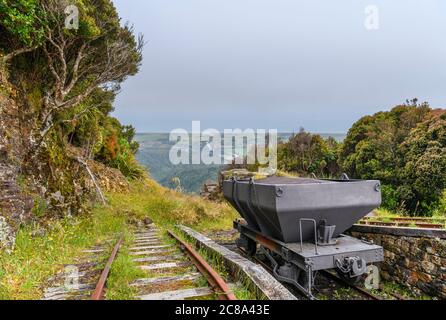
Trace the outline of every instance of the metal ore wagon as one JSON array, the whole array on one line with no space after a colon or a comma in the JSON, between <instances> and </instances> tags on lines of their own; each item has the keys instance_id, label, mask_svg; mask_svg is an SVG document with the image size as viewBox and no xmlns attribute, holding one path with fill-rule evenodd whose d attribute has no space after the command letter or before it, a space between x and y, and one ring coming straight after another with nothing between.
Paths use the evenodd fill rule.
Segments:
<instances>
[{"instance_id":1,"label":"metal ore wagon","mask_svg":"<svg viewBox=\"0 0 446 320\"><path fill-rule=\"evenodd\" d=\"M312 289L317 270L335 269L341 277L352 282L357 281L366 272L367 264L383 261L383 251L382 247L342 234L351 226L381 204L380 182L376 180L335 180L279 177L271 177L260 180L235 178L223 181L223 192L225 197L246 221L235 221L234 226L241 234L236 244L250 255L254 255L260 244L260 249L273 265L273 273L278 280L292 284L310 298L313 298Z\"/></svg>"}]
</instances>

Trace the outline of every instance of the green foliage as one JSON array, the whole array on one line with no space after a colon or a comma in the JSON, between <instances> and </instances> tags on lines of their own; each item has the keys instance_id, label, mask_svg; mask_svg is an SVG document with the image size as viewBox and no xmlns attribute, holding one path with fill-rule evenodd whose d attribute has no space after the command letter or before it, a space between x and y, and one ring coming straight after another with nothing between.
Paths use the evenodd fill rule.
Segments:
<instances>
[{"instance_id":1,"label":"green foliage","mask_svg":"<svg viewBox=\"0 0 446 320\"><path fill-rule=\"evenodd\" d=\"M105 117L101 129L101 135L103 139L99 145L98 152L94 154L96 159L120 170L126 177L133 178L138 178L143 176L145 170L136 162L135 155L139 146L137 142L133 141L134 133L134 128L130 126L122 126L117 119L109 117Z\"/></svg>"},{"instance_id":2,"label":"green foliage","mask_svg":"<svg viewBox=\"0 0 446 320\"><path fill-rule=\"evenodd\" d=\"M39 218L43 217L47 212L47 204L46 200L40 197L36 197L34 200L34 204L32 212L33 212L33 215Z\"/></svg>"},{"instance_id":3,"label":"green foliage","mask_svg":"<svg viewBox=\"0 0 446 320\"><path fill-rule=\"evenodd\" d=\"M38 0L0 0L0 33L7 33L8 41L10 45L15 41L19 42L16 47L27 46L33 46L41 43L43 39L43 27L41 21L43 14Z\"/></svg>"},{"instance_id":4,"label":"green foliage","mask_svg":"<svg viewBox=\"0 0 446 320\"><path fill-rule=\"evenodd\" d=\"M446 185L446 121L432 111L426 103L419 104L415 98L403 105L397 106L388 112L380 112L372 116L364 117L354 124L350 130L345 140L340 153L340 164L350 177L364 179L378 179L382 181L383 205L386 209L406 211L415 215L424 215L432 212L438 204Z\"/></svg>"},{"instance_id":5,"label":"green foliage","mask_svg":"<svg viewBox=\"0 0 446 320\"><path fill-rule=\"evenodd\" d=\"M339 175L340 170L337 161L337 155L340 144L333 138L324 139L320 135L308 133L301 129L300 132L291 136L288 142L279 144L278 149L278 165L280 170L291 172L296 172L300 174L309 174L313 173L320 177L331 177Z\"/></svg>"},{"instance_id":6,"label":"green foliage","mask_svg":"<svg viewBox=\"0 0 446 320\"><path fill-rule=\"evenodd\" d=\"M25 141L37 141L36 145L29 146L30 153L37 153L39 146L47 146L44 151L49 153L43 157L51 159L52 164L62 166L68 144L83 148L85 157L98 159L109 165L119 169L128 177L136 177L141 175L142 171L136 163L134 156L138 149L138 143L133 141L135 130L130 126L121 126L119 121L109 116L117 89L122 81L137 72L142 59L141 50L141 43L136 40L131 27L122 25L112 0L76 0L68 2L56 0L0 0L0 48L4 48L6 54L12 54L16 48L35 48L32 56L23 55L12 60L9 66L12 84L17 84L17 87L30 109L23 108L23 118L27 117L35 119L28 133L31 137L25 137ZM79 29L65 29L66 8L68 4L76 5L79 10ZM47 132L42 139L40 132ZM45 139L44 144L38 141ZM34 159L34 154L28 157ZM37 167L31 163L31 167Z\"/></svg>"},{"instance_id":7,"label":"green foliage","mask_svg":"<svg viewBox=\"0 0 446 320\"><path fill-rule=\"evenodd\" d=\"M393 186L389 185L382 185L381 189L382 195L382 206L387 209L389 210L396 211L398 208L398 194Z\"/></svg>"},{"instance_id":8,"label":"green foliage","mask_svg":"<svg viewBox=\"0 0 446 320\"><path fill-rule=\"evenodd\" d=\"M411 197L402 198L407 208L412 211L424 213L433 211L439 204L442 198L444 189L446 188L446 121L438 117L429 117L427 120L419 124L409 135L407 139L401 146L401 151L404 155L404 166L399 173L401 180L401 187L406 189L408 195L414 195Z\"/></svg>"},{"instance_id":9,"label":"green foliage","mask_svg":"<svg viewBox=\"0 0 446 320\"><path fill-rule=\"evenodd\" d=\"M434 219L438 219L439 220L433 220L437 223L443 223L444 225L445 230L446 228L446 189L445 189L437 207L433 213L433 215Z\"/></svg>"},{"instance_id":10,"label":"green foliage","mask_svg":"<svg viewBox=\"0 0 446 320\"><path fill-rule=\"evenodd\" d=\"M121 137L126 140L129 145L129 149L131 150L133 154L136 154L139 148L139 143L136 141L134 141L136 131L134 127L130 125L125 125L121 126Z\"/></svg>"}]
</instances>

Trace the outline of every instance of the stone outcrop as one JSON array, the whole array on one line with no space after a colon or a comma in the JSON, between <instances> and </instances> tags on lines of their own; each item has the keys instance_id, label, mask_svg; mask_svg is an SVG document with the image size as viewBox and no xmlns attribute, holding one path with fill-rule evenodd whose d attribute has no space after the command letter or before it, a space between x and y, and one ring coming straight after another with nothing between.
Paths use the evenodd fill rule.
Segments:
<instances>
[{"instance_id":1,"label":"stone outcrop","mask_svg":"<svg viewBox=\"0 0 446 320\"><path fill-rule=\"evenodd\" d=\"M33 207L33 199L23 194L17 184L17 178L14 171L15 167L0 164L0 250L5 249L9 250L12 249L15 241L15 234L21 224L27 221L30 217L31 211Z\"/></svg>"},{"instance_id":2,"label":"stone outcrop","mask_svg":"<svg viewBox=\"0 0 446 320\"><path fill-rule=\"evenodd\" d=\"M446 238L441 238L432 236L431 232L427 231L425 236L423 236L423 229L418 229L415 237L411 228L395 228L394 235L391 228L373 228L373 230L361 229L361 226L355 226L350 230L351 235L358 238L364 238L375 243L383 247L385 259L380 268L383 279L397 282L418 294L426 294L430 296L446 299ZM409 235L404 235L404 229L407 229Z\"/></svg>"},{"instance_id":3,"label":"stone outcrop","mask_svg":"<svg viewBox=\"0 0 446 320\"><path fill-rule=\"evenodd\" d=\"M21 141L20 126L18 122L18 107L9 96L11 93L9 88L4 86L0 80L0 250L4 249L8 250L12 250L15 240L15 234L21 224L25 222L30 218L33 205L33 199L22 192L18 182L19 178L20 151Z\"/></svg>"}]
</instances>

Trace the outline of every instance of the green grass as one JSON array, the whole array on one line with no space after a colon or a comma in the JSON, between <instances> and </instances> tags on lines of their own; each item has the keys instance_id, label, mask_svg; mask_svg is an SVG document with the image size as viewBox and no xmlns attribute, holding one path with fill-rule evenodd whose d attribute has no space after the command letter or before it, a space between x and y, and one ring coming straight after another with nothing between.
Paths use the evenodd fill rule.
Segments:
<instances>
[{"instance_id":1,"label":"green grass","mask_svg":"<svg viewBox=\"0 0 446 320\"><path fill-rule=\"evenodd\" d=\"M220 230L232 228L232 221L238 215L229 205L209 202L195 196L180 194L162 187L150 179L131 183L130 190L126 192L107 194L108 206L99 206L92 208L91 213L64 220L55 219L24 227L18 232L15 250L10 254L0 251L0 299L39 299L42 295L46 280L57 272L63 269L63 265L73 263L82 255L82 251L107 239L116 239L122 231L126 233L126 243L131 240L130 230L134 228L136 223L149 217L161 228L172 228L176 224L183 224L191 226L200 231L205 230ZM132 262L124 246L114 265L110 277L109 290L107 298L114 299L131 299L133 292L128 288L128 284L141 275ZM44 235L35 237L36 230L45 230ZM43 212L41 216L49 216Z\"/></svg>"},{"instance_id":2,"label":"green grass","mask_svg":"<svg viewBox=\"0 0 446 320\"><path fill-rule=\"evenodd\" d=\"M216 203L204 200L197 196L181 194L177 192L164 188L152 181L148 180L136 182L132 184L128 193L119 193L109 194L108 198L114 211L121 212L137 220L143 219L149 216L159 227L171 228L177 224L182 224L192 226L199 231L203 231L231 229L233 220L238 216L235 210L225 203Z\"/></svg>"},{"instance_id":3,"label":"green grass","mask_svg":"<svg viewBox=\"0 0 446 320\"><path fill-rule=\"evenodd\" d=\"M134 299L137 290L129 285L137 279L145 277L145 272L138 268L136 264L132 261L133 257L129 254L129 246L131 246L133 242L133 237L131 234L127 234L123 245L120 249L111 269L107 282L106 300L130 300Z\"/></svg>"},{"instance_id":4,"label":"green grass","mask_svg":"<svg viewBox=\"0 0 446 320\"><path fill-rule=\"evenodd\" d=\"M388 298L390 298L394 299L394 297L390 294L395 293L405 298L405 299L424 300L431 300L435 299L426 295L416 295L410 290L403 286L399 284L394 282L382 281L381 284L381 288L382 289L377 292L378 295L383 295L381 294L387 295Z\"/></svg>"},{"instance_id":5,"label":"green grass","mask_svg":"<svg viewBox=\"0 0 446 320\"><path fill-rule=\"evenodd\" d=\"M94 245L99 244L106 239L115 238L117 233L125 230L127 226L125 217L114 213L104 208L96 208L92 215L62 220L55 220L47 221L45 227L41 225L31 225L23 228L18 232L15 249L10 255L5 252L0 252L0 299L40 299L47 278L63 269L63 265L72 263L82 255L82 251ZM44 228L45 232L43 236L33 236L36 230L40 230Z\"/></svg>"}]
</instances>

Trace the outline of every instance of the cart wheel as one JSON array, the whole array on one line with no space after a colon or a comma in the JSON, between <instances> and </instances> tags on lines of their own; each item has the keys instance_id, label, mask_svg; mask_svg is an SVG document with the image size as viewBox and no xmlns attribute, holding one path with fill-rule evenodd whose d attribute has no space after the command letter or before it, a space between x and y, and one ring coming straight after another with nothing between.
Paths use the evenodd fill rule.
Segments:
<instances>
[{"instance_id":1,"label":"cart wheel","mask_svg":"<svg viewBox=\"0 0 446 320\"><path fill-rule=\"evenodd\" d=\"M336 269L336 271L339 277L346 282L352 285L356 285L359 284L360 280L362 279L362 275L358 276L352 277L348 274L344 273L338 269Z\"/></svg>"},{"instance_id":2,"label":"cart wheel","mask_svg":"<svg viewBox=\"0 0 446 320\"><path fill-rule=\"evenodd\" d=\"M256 254L257 248L257 243L254 241L250 239L248 239L247 244L245 249L248 256L254 256Z\"/></svg>"}]
</instances>

